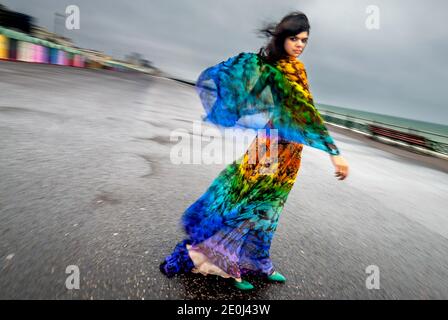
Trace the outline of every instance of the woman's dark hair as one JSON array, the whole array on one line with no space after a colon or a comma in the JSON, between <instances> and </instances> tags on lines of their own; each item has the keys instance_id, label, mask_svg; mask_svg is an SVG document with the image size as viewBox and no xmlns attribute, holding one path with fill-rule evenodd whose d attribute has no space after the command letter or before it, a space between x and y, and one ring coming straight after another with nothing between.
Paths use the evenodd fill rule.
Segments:
<instances>
[{"instance_id":1,"label":"woman's dark hair","mask_svg":"<svg viewBox=\"0 0 448 320\"><path fill-rule=\"evenodd\" d=\"M310 29L309 21L306 15L300 11L294 11L285 16L278 24L272 23L267 24L264 28L257 30L257 32L270 39L266 46L260 48L258 55L267 62L273 64L280 59L286 57L287 53L284 48L284 42L287 37L293 36L305 31L309 33Z\"/></svg>"}]
</instances>

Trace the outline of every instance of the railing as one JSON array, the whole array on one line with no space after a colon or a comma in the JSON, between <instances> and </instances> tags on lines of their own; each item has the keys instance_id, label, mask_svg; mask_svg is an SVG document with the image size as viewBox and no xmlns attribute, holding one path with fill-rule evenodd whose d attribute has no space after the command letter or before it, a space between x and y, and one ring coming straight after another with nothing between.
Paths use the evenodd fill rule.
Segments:
<instances>
[{"instance_id":1,"label":"railing","mask_svg":"<svg viewBox=\"0 0 448 320\"><path fill-rule=\"evenodd\" d=\"M354 130L360 131L369 135L372 137L385 137L412 146L416 146L436 152L448 155L448 136L438 133L410 128L392 124L349 115L336 112L319 109L319 112L326 122L342 126Z\"/></svg>"}]
</instances>

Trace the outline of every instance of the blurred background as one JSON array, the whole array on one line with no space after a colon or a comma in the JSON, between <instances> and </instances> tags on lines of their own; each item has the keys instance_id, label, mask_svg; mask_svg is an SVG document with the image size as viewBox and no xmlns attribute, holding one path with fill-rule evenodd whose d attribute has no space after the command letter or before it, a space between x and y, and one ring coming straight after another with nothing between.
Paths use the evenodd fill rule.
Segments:
<instances>
[{"instance_id":1,"label":"blurred background","mask_svg":"<svg viewBox=\"0 0 448 320\"><path fill-rule=\"evenodd\" d=\"M448 298L448 217L446 213L448 184L448 110L446 106L448 31L444 15L448 7L445 1L376 1L373 6L369 1L269 1L265 0L223 1L50 1L0 0L0 298L101 299L216 299L239 298L262 299L369 298L392 299L410 298L417 299ZM157 266L182 238L179 219L186 207L197 199L226 164L172 164L173 132L183 130L191 141L206 141L191 128L204 112L193 86L201 71L241 52L255 52L267 42L256 30L296 9L306 13L311 25L309 44L299 59L305 63L314 100L352 172L344 183L335 180L327 154L305 147L302 167L281 218L272 249L272 258L289 281L283 287L257 281L258 289L251 293L236 292L222 280L190 275L165 280ZM368 265L377 265L381 273L381 289L367 289L365 284ZM80 266L80 289L68 289L65 284L69 264ZM214 139L225 139L217 132Z\"/></svg>"}]
</instances>

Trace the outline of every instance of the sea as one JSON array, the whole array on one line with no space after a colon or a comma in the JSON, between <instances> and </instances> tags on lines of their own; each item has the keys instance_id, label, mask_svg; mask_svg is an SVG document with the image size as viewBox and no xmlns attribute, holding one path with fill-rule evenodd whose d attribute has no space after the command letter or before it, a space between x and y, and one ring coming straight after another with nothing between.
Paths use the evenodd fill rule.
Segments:
<instances>
[{"instance_id":1,"label":"sea","mask_svg":"<svg viewBox=\"0 0 448 320\"><path fill-rule=\"evenodd\" d=\"M443 143L448 143L448 125L428 122L399 117L376 113L365 111L346 108L342 107L316 103L316 108L320 111L328 111L337 113L341 115L347 115L351 117L364 119L394 126L402 127L402 129L408 129L407 132L411 131L415 131L414 133L425 137L435 141L439 141ZM396 130L400 130L400 128L396 128Z\"/></svg>"}]
</instances>

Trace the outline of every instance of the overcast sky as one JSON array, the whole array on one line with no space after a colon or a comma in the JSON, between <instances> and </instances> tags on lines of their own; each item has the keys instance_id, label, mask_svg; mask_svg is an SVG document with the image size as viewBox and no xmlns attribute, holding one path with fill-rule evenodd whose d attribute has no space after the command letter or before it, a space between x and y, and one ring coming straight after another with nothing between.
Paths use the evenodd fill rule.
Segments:
<instances>
[{"instance_id":1,"label":"overcast sky","mask_svg":"<svg viewBox=\"0 0 448 320\"><path fill-rule=\"evenodd\" d=\"M195 80L203 69L244 51L256 52L266 42L257 36L254 31L266 22L277 22L290 11L301 10L308 16L311 26L309 44L299 59L305 63L312 91L316 102L444 124L448 124L447 88L448 82L448 24L446 20L448 1L440 0L421 1L397 0L311 0L304 1L278 0L136 0L129 1L79 0L0 0L2 4L36 18L37 24L54 31L54 12L64 13L67 5L77 5L80 9L80 30L64 30L64 35L73 39L77 46L99 50L121 59L132 51L139 52L156 66L173 75L184 79ZM380 11L380 30L370 30L366 28L365 21L369 15L366 11L367 5L376 5Z\"/></svg>"}]
</instances>

